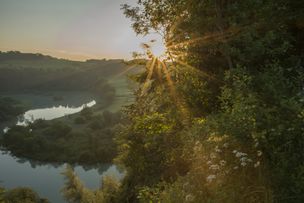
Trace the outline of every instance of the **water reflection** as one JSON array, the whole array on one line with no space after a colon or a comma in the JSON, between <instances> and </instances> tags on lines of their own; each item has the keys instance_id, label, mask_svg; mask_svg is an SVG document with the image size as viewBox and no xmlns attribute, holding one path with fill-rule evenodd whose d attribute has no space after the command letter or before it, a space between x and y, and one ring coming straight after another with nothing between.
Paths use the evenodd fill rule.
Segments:
<instances>
[{"instance_id":1,"label":"water reflection","mask_svg":"<svg viewBox=\"0 0 304 203\"><path fill-rule=\"evenodd\" d=\"M65 168L65 164L59 163L45 163L37 161L13 157L10 153L6 152L0 148L0 186L3 186L9 189L22 186L23 187L30 187L37 192L42 197L48 198L52 203L65 203L60 192L60 191L64 185L64 178L62 174ZM18 119L17 125L25 125L38 119L50 120L79 112L86 107L91 107L95 105L97 101L93 100L92 101L77 107L67 105L65 106L61 105L48 108L33 109L26 112L20 117ZM111 164L101 164L93 166L84 166L74 165L74 170L86 187L93 189L97 189L102 185L101 180L103 176L108 175L113 176L120 180L123 176L123 173L119 172L115 165ZM7 127L2 131L6 132L10 129ZM12 122L13 124L17 122Z\"/></svg>"},{"instance_id":2,"label":"water reflection","mask_svg":"<svg viewBox=\"0 0 304 203\"><path fill-rule=\"evenodd\" d=\"M42 197L48 198L52 202L57 203L61 203L65 202L62 197L60 193L61 188L64 186L64 178L62 174L65 168L65 164L44 164L40 162L35 161L31 161L23 158L17 158L12 156L8 153L0 150L0 161L1 165L0 170L0 180L1 186L8 188L20 187L21 186L26 187L30 187L36 191ZM115 165L109 164L101 164L97 166L83 166L75 165L74 170L86 187L93 189L99 188L102 183L101 182L102 177L108 175L116 177L117 179L121 179L123 175L116 167Z\"/></svg>"},{"instance_id":3,"label":"water reflection","mask_svg":"<svg viewBox=\"0 0 304 203\"><path fill-rule=\"evenodd\" d=\"M93 100L90 102L82 105L78 107L74 107L64 106L61 105L56 107L37 109L30 110L24 113L22 116L18 117L18 121L16 125L25 126L29 123L31 123L38 119L50 120L72 114L80 112L82 110L87 107L91 107L95 105L97 101Z\"/></svg>"}]
</instances>

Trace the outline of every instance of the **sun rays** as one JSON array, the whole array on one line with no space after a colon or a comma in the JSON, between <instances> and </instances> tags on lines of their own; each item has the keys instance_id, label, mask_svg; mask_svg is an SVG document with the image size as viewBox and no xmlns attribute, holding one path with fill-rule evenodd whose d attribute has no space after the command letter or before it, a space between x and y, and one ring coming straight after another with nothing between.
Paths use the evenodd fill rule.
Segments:
<instances>
[{"instance_id":1,"label":"sun rays","mask_svg":"<svg viewBox=\"0 0 304 203\"><path fill-rule=\"evenodd\" d=\"M161 52L154 53L153 46L156 42L155 40L151 40L150 42L141 44L145 54L140 55L148 57L144 60L147 62L146 67L146 77L141 89L141 95L143 96L147 94L154 84L159 84L166 88L172 100L183 117L188 117L190 110L187 106L187 103L183 97L183 94L178 87L183 84L179 84L179 72L182 70L197 75L203 80L211 80L219 82L215 75L197 68L191 65L185 60L187 57L187 50L191 47L195 47L196 45L208 47L210 43L219 42L225 42L235 35L242 31L242 29L233 28L233 29L228 30L224 33L217 32L197 37L190 37L183 33L176 35L170 39L169 36L162 44L163 48Z\"/></svg>"},{"instance_id":2,"label":"sun rays","mask_svg":"<svg viewBox=\"0 0 304 203\"><path fill-rule=\"evenodd\" d=\"M180 112L184 119L186 120L190 115L183 98L177 91L176 84L172 76L172 72L174 72L173 68L175 67L174 63L174 59L168 53L166 48L163 53L157 56L151 51L151 47L146 44L141 45L146 49L146 54L149 59L146 65L146 69L147 75L144 83L141 89L141 95L143 96L147 94L152 85L153 81L158 80L164 87L168 88L168 92L170 96L170 99L174 102L177 107L177 111ZM170 58L170 62L166 61Z\"/></svg>"}]
</instances>

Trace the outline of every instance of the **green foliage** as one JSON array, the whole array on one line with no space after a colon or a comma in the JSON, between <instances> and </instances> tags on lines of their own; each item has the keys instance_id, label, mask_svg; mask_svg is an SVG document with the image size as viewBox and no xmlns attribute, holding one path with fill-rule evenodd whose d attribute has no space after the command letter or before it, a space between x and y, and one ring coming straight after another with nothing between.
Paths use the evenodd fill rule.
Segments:
<instances>
[{"instance_id":1,"label":"green foliage","mask_svg":"<svg viewBox=\"0 0 304 203\"><path fill-rule=\"evenodd\" d=\"M31 54L16 52L0 52L0 92L24 92L28 91L31 92L70 91L89 91L103 98L107 105L113 101L115 94L115 88L108 84L106 78L108 78L125 71L127 67L122 60L89 60L85 62L64 60L38 54ZM60 96L55 96L53 100L63 100Z\"/></svg>"},{"instance_id":2,"label":"green foliage","mask_svg":"<svg viewBox=\"0 0 304 203\"><path fill-rule=\"evenodd\" d=\"M118 194L118 192L120 188L120 182L119 182L114 178L110 176L104 176L102 179L102 185L100 190L99 193L100 196L103 196L103 201L99 201L101 202L106 203L111 203L115 202Z\"/></svg>"},{"instance_id":3,"label":"green foliage","mask_svg":"<svg viewBox=\"0 0 304 203\"><path fill-rule=\"evenodd\" d=\"M68 165L66 169L63 173L63 174L65 177L66 183L65 181L65 186L62 191L63 194L65 198L68 202L74 203L78 203L91 202L94 197L94 194L90 191L86 189L75 174L72 168Z\"/></svg>"},{"instance_id":4,"label":"green foliage","mask_svg":"<svg viewBox=\"0 0 304 203\"><path fill-rule=\"evenodd\" d=\"M4 203L4 199L5 189L1 187L0 188L0 203Z\"/></svg>"},{"instance_id":5,"label":"green foliage","mask_svg":"<svg viewBox=\"0 0 304 203\"><path fill-rule=\"evenodd\" d=\"M301 79L294 77L291 79L283 75L283 68L275 64L268 67L266 71L254 77L250 76L242 70L237 70L239 73L234 73L228 76L228 80L232 80L232 84L223 88L222 101L223 99L223 112L218 115L218 128L220 133L230 135L236 137L241 141L247 143L255 143L263 153L271 172L270 178L273 184L272 187L276 194L290 194L286 196L277 195L277 201L285 201L286 197L293 198L296 202L304 197L301 195L302 191L302 180L293 178L300 176L303 165L304 158L301 153L303 149L304 140L300 135L304 134L303 127L303 118L299 117L304 107L300 93L302 88L297 84Z\"/></svg>"},{"instance_id":6,"label":"green foliage","mask_svg":"<svg viewBox=\"0 0 304 203\"><path fill-rule=\"evenodd\" d=\"M75 124L82 124L86 123L86 121L84 117L80 116L79 116L75 118L74 121Z\"/></svg>"},{"instance_id":7,"label":"green foliage","mask_svg":"<svg viewBox=\"0 0 304 203\"><path fill-rule=\"evenodd\" d=\"M117 138L120 148L118 161L126 168L127 174L121 188L120 198L133 202L297 202L303 202L303 170L304 156L303 119L304 99L303 88L304 74L303 53L304 47L303 4L298 1L277 1L271 0L263 1L226 1L222 0L208 1L190 0L186 1L164 0L143 0L137 2L136 6L123 5L122 8L126 16L132 20L135 33L144 35L154 31L163 35L167 48L167 53L171 62L165 61L170 78L163 71L150 70L154 60L148 61L146 73L133 77L141 84L135 103L124 111L127 121ZM147 45L147 56L153 59L153 54ZM167 163L183 163L174 165L174 171ZM168 136L174 140L167 141Z\"/></svg>"},{"instance_id":8,"label":"green foliage","mask_svg":"<svg viewBox=\"0 0 304 203\"><path fill-rule=\"evenodd\" d=\"M19 102L11 98L7 97L0 97L0 122L2 122L6 121L23 113L26 107Z\"/></svg>"},{"instance_id":9,"label":"green foliage","mask_svg":"<svg viewBox=\"0 0 304 203\"><path fill-rule=\"evenodd\" d=\"M92 111L88 109L80 113L87 126L83 131L74 129L69 125L60 121L52 121L38 120L26 127L20 126L14 126L5 134L3 136L1 140L1 145L15 155L43 162L67 162L72 164L76 163L89 164L106 163L111 162L116 154L116 146L113 140L115 128L114 127L120 120L120 113L111 113L106 111L100 115L93 115Z\"/></svg>"},{"instance_id":10,"label":"green foliage","mask_svg":"<svg viewBox=\"0 0 304 203\"><path fill-rule=\"evenodd\" d=\"M76 175L73 169L68 165L63 173L65 177L65 185L63 189L62 188L62 192L66 200L71 203L113 203L119 187L119 183L114 179L110 177L104 177L102 180L102 188L98 190L94 191L92 191L84 187L82 183Z\"/></svg>"},{"instance_id":11,"label":"green foliage","mask_svg":"<svg viewBox=\"0 0 304 203\"><path fill-rule=\"evenodd\" d=\"M92 117L93 113L91 109L88 107L87 107L83 109L80 113L81 116L85 118L84 119L88 120Z\"/></svg>"},{"instance_id":12,"label":"green foliage","mask_svg":"<svg viewBox=\"0 0 304 203\"><path fill-rule=\"evenodd\" d=\"M40 198L37 193L36 193L29 188L25 188L19 187L21 188L15 188L10 190L4 191L3 199L1 200L0 198L0 202L7 203L48 203L50 202L46 199Z\"/></svg>"},{"instance_id":13,"label":"green foliage","mask_svg":"<svg viewBox=\"0 0 304 203\"><path fill-rule=\"evenodd\" d=\"M128 107L125 113L124 122L119 130L121 133L117 136L117 141L119 145L119 155L117 159L118 163L123 163L123 167L127 170L127 175L124 180L120 196L119 201L126 199L129 201L136 201L138 194L142 187L147 186L152 186L163 180L172 181L179 175L185 174L188 169L188 161L185 160L183 151L184 139L181 130L184 124L182 123L184 119L178 116L183 116L181 112L175 109L180 107L171 99L170 94L166 86L158 86L153 84L148 94L144 95L140 90L137 94L136 103ZM167 95L167 97L162 97L162 95Z\"/></svg>"}]
</instances>

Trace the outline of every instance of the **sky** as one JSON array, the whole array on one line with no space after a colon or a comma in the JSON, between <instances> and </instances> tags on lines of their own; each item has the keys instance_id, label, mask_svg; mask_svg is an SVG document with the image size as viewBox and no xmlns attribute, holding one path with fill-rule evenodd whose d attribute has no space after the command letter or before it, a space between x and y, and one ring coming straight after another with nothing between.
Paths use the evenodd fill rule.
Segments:
<instances>
[{"instance_id":1,"label":"sky","mask_svg":"<svg viewBox=\"0 0 304 203\"><path fill-rule=\"evenodd\" d=\"M97 59L108 58L108 59L115 58L130 59L132 51L141 51L140 44L153 39L157 39L157 44L153 47L153 51L158 55L163 49L161 37L157 35L152 35L145 37L137 36L132 29L130 20L125 17L120 9L120 5L124 3L134 4L137 0L0 0L0 51L18 51L30 53L41 53L50 55L61 58L65 58L73 60L84 60L93 58Z\"/></svg>"}]
</instances>

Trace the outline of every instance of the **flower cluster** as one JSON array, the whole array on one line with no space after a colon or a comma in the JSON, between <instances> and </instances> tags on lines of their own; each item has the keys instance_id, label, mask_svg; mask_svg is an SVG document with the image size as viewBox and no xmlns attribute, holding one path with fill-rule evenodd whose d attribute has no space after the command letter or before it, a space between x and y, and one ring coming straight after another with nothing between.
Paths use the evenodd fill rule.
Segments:
<instances>
[{"instance_id":1,"label":"flower cluster","mask_svg":"<svg viewBox=\"0 0 304 203\"><path fill-rule=\"evenodd\" d=\"M252 159L249 158L247 153L240 152L236 150L232 150L234 151L231 153L235 154L235 157L239 159L240 163L241 166L244 167L248 165L249 163L253 162ZM234 169L238 169L238 167L234 167Z\"/></svg>"}]
</instances>

